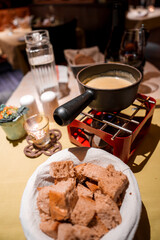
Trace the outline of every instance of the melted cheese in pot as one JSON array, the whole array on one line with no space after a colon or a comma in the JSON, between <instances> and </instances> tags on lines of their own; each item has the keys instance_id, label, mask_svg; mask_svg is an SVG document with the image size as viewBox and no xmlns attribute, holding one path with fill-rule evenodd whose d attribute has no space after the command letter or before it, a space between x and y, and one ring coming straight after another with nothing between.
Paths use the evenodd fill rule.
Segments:
<instances>
[{"instance_id":1,"label":"melted cheese in pot","mask_svg":"<svg viewBox=\"0 0 160 240\"><path fill-rule=\"evenodd\" d=\"M91 80L86 83L87 86L100 89L114 89L123 88L128 86L132 84L131 82L123 78L118 77L106 76L104 77L98 77Z\"/></svg>"}]
</instances>

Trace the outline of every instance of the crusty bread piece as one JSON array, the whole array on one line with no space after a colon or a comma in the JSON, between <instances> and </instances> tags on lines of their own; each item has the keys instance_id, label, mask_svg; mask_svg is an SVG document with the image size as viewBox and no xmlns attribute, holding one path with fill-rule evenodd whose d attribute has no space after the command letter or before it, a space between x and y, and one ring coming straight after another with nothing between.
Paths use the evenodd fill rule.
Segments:
<instances>
[{"instance_id":1,"label":"crusty bread piece","mask_svg":"<svg viewBox=\"0 0 160 240\"><path fill-rule=\"evenodd\" d=\"M86 177L82 175L82 174L84 167L85 165L86 167L86 163L81 163L83 164L80 164L74 167L76 177L80 183L83 183L86 179Z\"/></svg>"},{"instance_id":2,"label":"crusty bread piece","mask_svg":"<svg viewBox=\"0 0 160 240\"><path fill-rule=\"evenodd\" d=\"M54 185L50 185L52 186L46 186L39 188L38 189L37 205L39 210L42 211L47 214L50 215L49 202L49 191L54 188Z\"/></svg>"},{"instance_id":3,"label":"crusty bread piece","mask_svg":"<svg viewBox=\"0 0 160 240\"><path fill-rule=\"evenodd\" d=\"M79 179L81 176L87 178L88 178L94 181L98 181L100 177L101 177L106 173L106 169L98 165L97 165L90 163L83 163L85 164L78 165L74 167L76 174L76 175Z\"/></svg>"},{"instance_id":4,"label":"crusty bread piece","mask_svg":"<svg viewBox=\"0 0 160 240\"><path fill-rule=\"evenodd\" d=\"M97 215L96 214L88 226L92 231L96 233L96 234L99 238L101 237L109 231L106 226L105 226Z\"/></svg>"},{"instance_id":5,"label":"crusty bread piece","mask_svg":"<svg viewBox=\"0 0 160 240\"><path fill-rule=\"evenodd\" d=\"M61 223L58 228L57 240L74 240L74 235L73 237L74 231L72 224L68 223Z\"/></svg>"},{"instance_id":6,"label":"crusty bread piece","mask_svg":"<svg viewBox=\"0 0 160 240\"><path fill-rule=\"evenodd\" d=\"M90 191L91 190L81 184L79 183L78 182L77 189L78 195L79 197L82 196L88 197L92 198L93 197L93 193Z\"/></svg>"},{"instance_id":7,"label":"crusty bread piece","mask_svg":"<svg viewBox=\"0 0 160 240\"><path fill-rule=\"evenodd\" d=\"M57 221L55 221L51 219L47 221L41 221L40 224L40 229L46 234L50 237L53 238L57 238L58 226L60 223Z\"/></svg>"},{"instance_id":8,"label":"crusty bread piece","mask_svg":"<svg viewBox=\"0 0 160 240\"><path fill-rule=\"evenodd\" d=\"M71 178L75 176L74 167L73 162L71 161L62 161L58 162L53 162L50 164L50 168L49 172L52 177L54 178L56 184L59 181L64 180L68 180L66 179Z\"/></svg>"},{"instance_id":9,"label":"crusty bread piece","mask_svg":"<svg viewBox=\"0 0 160 240\"><path fill-rule=\"evenodd\" d=\"M120 224L122 220L121 217L119 209L117 205L110 197L111 196L95 193L95 194L96 212L98 217L99 217L102 222L106 227L109 230L116 227L116 226Z\"/></svg>"},{"instance_id":10,"label":"crusty bread piece","mask_svg":"<svg viewBox=\"0 0 160 240\"><path fill-rule=\"evenodd\" d=\"M128 180L127 176L122 173L123 172L117 171L116 171L113 165L109 165L106 169L106 171L107 173L99 178L98 186L99 186L103 194L108 194L116 203L122 193L125 191L128 185Z\"/></svg>"},{"instance_id":11,"label":"crusty bread piece","mask_svg":"<svg viewBox=\"0 0 160 240\"><path fill-rule=\"evenodd\" d=\"M99 239L95 232L90 229L87 227L79 225L74 225L73 228L74 226L74 230L76 238L74 239L78 240L76 239L87 240L99 240Z\"/></svg>"},{"instance_id":12,"label":"crusty bread piece","mask_svg":"<svg viewBox=\"0 0 160 240\"><path fill-rule=\"evenodd\" d=\"M67 223L63 223L59 225L58 230L58 235L57 240L99 240L99 239L93 231L87 227L79 225L76 225L72 226L71 224Z\"/></svg>"},{"instance_id":13,"label":"crusty bread piece","mask_svg":"<svg viewBox=\"0 0 160 240\"><path fill-rule=\"evenodd\" d=\"M115 170L114 166L111 164L110 164L106 167L107 173L107 175L110 176L124 178L126 178L126 175L125 175L120 171Z\"/></svg>"},{"instance_id":14,"label":"crusty bread piece","mask_svg":"<svg viewBox=\"0 0 160 240\"><path fill-rule=\"evenodd\" d=\"M39 214L42 222L43 221L44 222L50 220L51 219L51 215L43 212L44 211L39 210Z\"/></svg>"},{"instance_id":15,"label":"crusty bread piece","mask_svg":"<svg viewBox=\"0 0 160 240\"><path fill-rule=\"evenodd\" d=\"M78 200L75 207L72 212L70 218L72 223L74 224L78 224L83 226L87 226L90 221L91 221L94 216L95 212L95 201L90 198L82 196L78 198Z\"/></svg>"},{"instance_id":16,"label":"crusty bread piece","mask_svg":"<svg viewBox=\"0 0 160 240\"><path fill-rule=\"evenodd\" d=\"M37 188L38 192L37 203L41 220L40 229L46 234L54 239L63 240L98 240L110 230L120 224L122 220L119 209L123 199L122 197L125 193L125 191L129 184L127 176L120 171L116 171L113 165L110 165L106 168L100 166L92 163L84 163L74 167L72 161L62 161L50 165L50 172L54 180L55 185L48 186Z\"/></svg>"},{"instance_id":17,"label":"crusty bread piece","mask_svg":"<svg viewBox=\"0 0 160 240\"><path fill-rule=\"evenodd\" d=\"M54 220L64 220L68 219L72 210L75 206L76 203L78 199L77 191L75 185L76 187L76 181L74 178L70 178L66 181L61 181L55 185L54 184L54 188L51 189L53 190L49 192L49 202L51 215Z\"/></svg>"},{"instance_id":18,"label":"crusty bread piece","mask_svg":"<svg viewBox=\"0 0 160 240\"><path fill-rule=\"evenodd\" d=\"M85 182L85 183L87 186L93 193L97 191L98 190L100 190L99 186L88 181Z\"/></svg>"}]
</instances>

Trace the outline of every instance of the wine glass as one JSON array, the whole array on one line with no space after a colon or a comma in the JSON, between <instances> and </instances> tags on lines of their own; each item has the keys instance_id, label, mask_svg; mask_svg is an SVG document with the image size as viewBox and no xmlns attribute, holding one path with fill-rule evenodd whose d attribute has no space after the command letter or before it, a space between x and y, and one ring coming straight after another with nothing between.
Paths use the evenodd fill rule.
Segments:
<instances>
[{"instance_id":1,"label":"wine glass","mask_svg":"<svg viewBox=\"0 0 160 240\"><path fill-rule=\"evenodd\" d=\"M141 29L130 29L125 31L121 42L119 54L120 62L125 63L123 64L128 64L137 68L141 71L142 71L143 59L143 46L144 44L143 33Z\"/></svg>"}]
</instances>

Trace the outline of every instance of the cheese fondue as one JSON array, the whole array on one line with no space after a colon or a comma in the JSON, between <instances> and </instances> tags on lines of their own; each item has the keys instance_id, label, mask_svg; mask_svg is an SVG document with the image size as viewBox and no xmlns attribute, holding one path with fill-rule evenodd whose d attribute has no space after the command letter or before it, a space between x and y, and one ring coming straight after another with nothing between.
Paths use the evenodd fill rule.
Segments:
<instances>
[{"instance_id":1,"label":"cheese fondue","mask_svg":"<svg viewBox=\"0 0 160 240\"><path fill-rule=\"evenodd\" d=\"M117 77L108 76L104 76L102 77L98 77L91 80L86 83L87 86L100 89L117 89L126 87L132 84L131 82L123 78Z\"/></svg>"}]
</instances>

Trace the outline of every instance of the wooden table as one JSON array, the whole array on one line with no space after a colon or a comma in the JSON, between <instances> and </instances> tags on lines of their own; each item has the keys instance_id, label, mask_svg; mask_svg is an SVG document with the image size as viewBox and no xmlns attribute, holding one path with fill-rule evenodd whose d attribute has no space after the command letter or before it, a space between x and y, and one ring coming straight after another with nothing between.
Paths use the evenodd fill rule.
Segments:
<instances>
[{"instance_id":1,"label":"wooden table","mask_svg":"<svg viewBox=\"0 0 160 240\"><path fill-rule=\"evenodd\" d=\"M12 31L8 29L4 30L5 31L0 32L0 47L2 51L6 56L8 61L14 69L19 69L25 74L30 70L25 50L26 49L26 45L24 39L24 35L30 31L32 30L29 28L17 28Z\"/></svg>"},{"instance_id":2,"label":"wooden table","mask_svg":"<svg viewBox=\"0 0 160 240\"><path fill-rule=\"evenodd\" d=\"M20 141L8 141L4 132L0 129L0 190L0 240L24 240L25 238L19 219L19 215L21 199L27 181L37 167L49 157L43 155L34 159L29 158L24 155L23 150L27 143L25 139L21 139ZM134 240L155 240L159 239L160 233L160 209L159 205L160 193L160 160L159 162L160 154L160 104L160 100L157 100L156 108L153 117L151 126L147 134L144 138L142 142L137 148L134 154L129 161L128 164L134 173L138 183L141 195L143 207L142 210L142 214L139 226ZM142 81L141 92L155 98L160 98L160 73L153 65L146 63L145 67L144 80ZM18 107L20 97L25 94L33 94L36 98L40 111L43 111L37 94L34 85L33 79L30 71L23 79L19 86L8 101L8 104L17 105ZM70 74L69 81L69 88L70 90L69 95L59 100L60 105L79 94L77 83L72 74ZM60 127L54 122L49 124L51 128L55 128L60 130L62 134L62 138L60 140L63 149L75 146L70 143L66 127Z\"/></svg>"}]
</instances>

